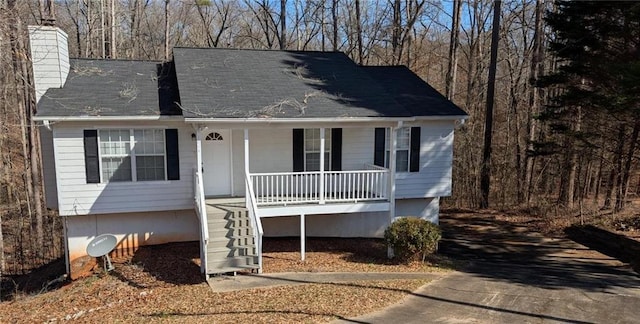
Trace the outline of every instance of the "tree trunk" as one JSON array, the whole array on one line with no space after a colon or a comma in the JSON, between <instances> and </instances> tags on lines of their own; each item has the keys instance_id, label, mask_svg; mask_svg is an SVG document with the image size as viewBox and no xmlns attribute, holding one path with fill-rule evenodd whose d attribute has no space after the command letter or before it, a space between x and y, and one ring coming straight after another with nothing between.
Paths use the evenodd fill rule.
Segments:
<instances>
[{"instance_id":1,"label":"tree trunk","mask_svg":"<svg viewBox=\"0 0 640 324\"><path fill-rule=\"evenodd\" d=\"M402 27L401 6L400 0L394 0L392 10L393 14L392 27L392 39L391 37L392 53L391 64L396 65L399 60L399 51Z\"/></svg>"},{"instance_id":2,"label":"tree trunk","mask_svg":"<svg viewBox=\"0 0 640 324\"><path fill-rule=\"evenodd\" d=\"M358 64L362 65L363 63L363 51L362 36L361 17L360 4L360 0L355 0L355 12L356 24L357 42L358 60Z\"/></svg>"},{"instance_id":3,"label":"tree trunk","mask_svg":"<svg viewBox=\"0 0 640 324\"><path fill-rule=\"evenodd\" d=\"M286 0L281 0L280 3L280 33L279 44L280 50L282 50L286 49Z\"/></svg>"},{"instance_id":4,"label":"tree trunk","mask_svg":"<svg viewBox=\"0 0 640 324\"><path fill-rule=\"evenodd\" d=\"M116 44L116 19L115 15L116 11L115 7L116 5L116 0L111 0L110 10L110 40L109 44L110 56L111 59L115 59L117 55Z\"/></svg>"},{"instance_id":5,"label":"tree trunk","mask_svg":"<svg viewBox=\"0 0 640 324\"><path fill-rule=\"evenodd\" d=\"M449 48L448 67L446 77L446 95L449 100L453 100L455 93L456 78L458 61L459 30L460 21L461 3L462 0L454 0L453 3L452 25L451 30Z\"/></svg>"},{"instance_id":6,"label":"tree trunk","mask_svg":"<svg viewBox=\"0 0 640 324\"><path fill-rule=\"evenodd\" d=\"M537 121L534 117L539 113L540 89L535 84L542 72L542 59L544 47L542 46L544 33L542 26L544 10L544 0L536 0L534 36L533 54L530 69L530 75L533 85L530 92L529 101L529 109L527 119L527 128L528 136L527 151L531 153L534 149L533 144L535 140L535 135L537 131ZM524 177L522 177L525 188L527 188L526 193L525 200L529 203L531 199L533 170L534 161L535 157L531 154L526 154L525 158Z\"/></svg>"},{"instance_id":7,"label":"tree trunk","mask_svg":"<svg viewBox=\"0 0 640 324\"><path fill-rule=\"evenodd\" d=\"M332 40L333 49L334 51L338 51L338 18L337 14L338 4L338 0L333 0L331 9L332 17L333 28L332 31L333 31Z\"/></svg>"},{"instance_id":8,"label":"tree trunk","mask_svg":"<svg viewBox=\"0 0 640 324\"><path fill-rule=\"evenodd\" d=\"M493 111L495 91L495 84L497 64L497 58L500 24L500 15L501 1L497 0L494 4L494 8L492 28L491 53L488 79L485 123L483 156L481 174L481 199L480 208L489 208L490 181L491 175L491 165L493 118Z\"/></svg>"},{"instance_id":9,"label":"tree trunk","mask_svg":"<svg viewBox=\"0 0 640 324\"><path fill-rule=\"evenodd\" d=\"M615 182L617 178L618 180L619 173L622 168L622 156L625 142L625 138L626 128L624 124L619 125L617 143L616 152L615 150L614 166L612 166L610 175L608 180L607 185L606 195L603 208L607 208L607 209L611 207L612 194L615 187Z\"/></svg>"},{"instance_id":10,"label":"tree trunk","mask_svg":"<svg viewBox=\"0 0 640 324\"><path fill-rule=\"evenodd\" d=\"M164 37L164 57L165 61L168 61L170 56L169 43L169 12L168 8L170 0L165 0L164 13L164 32L165 30Z\"/></svg>"},{"instance_id":11,"label":"tree trunk","mask_svg":"<svg viewBox=\"0 0 640 324\"><path fill-rule=\"evenodd\" d=\"M577 172L578 162L577 164L578 155L577 150L573 149L570 154L569 161L568 165L569 171L567 182L567 194L565 202L565 206L570 209L574 208L576 186Z\"/></svg>"},{"instance_id":12,"label":"tree trunk","mask_svg":"<svg viewBox=\"0 0 640 324\"><path fill-rule=\"evenodd\" d=\"M636 119L633 129L630 141L629 148L625 161L624 168L622 172L621 180L617 191L615 207L615 211L621 211L625 206L626 196L627 196L631 167L633 161L638 138L640 131L640 120Z\"/></svg>"}]
</instances>

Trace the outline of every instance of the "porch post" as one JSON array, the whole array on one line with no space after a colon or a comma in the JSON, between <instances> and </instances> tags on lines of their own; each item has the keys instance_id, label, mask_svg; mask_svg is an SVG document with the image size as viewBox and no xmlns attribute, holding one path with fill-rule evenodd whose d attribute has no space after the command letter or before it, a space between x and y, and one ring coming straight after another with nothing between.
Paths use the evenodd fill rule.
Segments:
<instances>
[{"instance_id":1,"label":"porch post","mask_svg":"<svg viewBox=\"0 0 640 324\"><path fill-rule=\"evenodd\" d=\"M320 205L325 203L325 167L325 161L324 157L325 151L325 128L320 128L320 183L319 187L320 195Z\"/></svg>"},{"instance_id":2,"label":"porch post","mask_svg":"<svg viewBox=\"0 0 640 324\"><path fill-rule=\"evenodd\" d=\"M305 218L305 214L301 214L300 217L300 234L301 254L301 261L305 261L306 245L306 231Z\"/></svg>"},{"instance_id":3,"label":"porch post","mask_svg":"<svg viewBox=\"0 0 640 324\"><path fill-rule=\"evenodd\" d=\"M395 192L396 186L395 182L396 166L396 150L397 144L396 127L389 127L389 145L390 149L389 164L389 202L389 220L388 225L391 225L395 216ZM393 257L393 251L390 246L388 249L388 256L389 258Z\"/></svg>"},{"instance_id":4,"label":"porch post","mask_svg":"<svg viewBox=\"0 0 640 324\"><path fill-rule=\"evenodd\" d=\"M198 127L196 131L196 165L196 173L201 174L203 166L202 163L202 128Z\"/></svg>"},{"instance_id":5,"label":"porch post","mask_svg":"<svg viewBox=\"0 0 640 324\"><path fill-rule=\"evenodd\" d=\"M246 127L244 130L244 169L245 179L250 180L249 166L249 131ZM250 203L248 198L249 194L249 190L248 185L246 180L245 182L245 199L246 207L250 209Z\"/></svg>"}]
</instances>

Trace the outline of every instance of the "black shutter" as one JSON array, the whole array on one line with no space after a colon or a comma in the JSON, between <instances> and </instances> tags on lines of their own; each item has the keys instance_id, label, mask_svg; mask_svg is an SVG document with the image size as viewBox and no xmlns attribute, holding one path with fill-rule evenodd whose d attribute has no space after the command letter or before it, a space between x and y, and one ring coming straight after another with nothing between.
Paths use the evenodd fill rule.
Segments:
<instances>
[{"instance_id":1,"label":"black shutter","mask_svg":"<svg viewBox=\"0 0 640 324\"><path fill-rule=\"evenodd\" d=\"M374 145L374 165L384 167L385 159L385 128L375 128Z\"/></svg>"},{"instance_id":2,"label":"black shutter","mask_svg":"<svg viewBox=\"0 0 640 324\"><path fill-rule=\"evenodd\" d=\"M167 161L167 180L180 180L179 150L178 147L178 133L177 129L166 129L165 132L166 159Z\"/></svg>"},{"instance_id":3,"label":"black shutter","mask_svg":"<svg viewBox=\"0 0 640 324\"><path fill-rule=\"evenodd\" d=\"M331 171L341 171L342 169L341 165L342 153L342 128L332 128L331 131L331 142L332 140L331 147Z\"/></svg>"},{"instance_id":4,"label":"black shutter","mask_svg":"<svg viewBox=\"0 0 640 324\"><path fill-rule=\"evenodd\" d=\"M97 130L84 130L84 151L85 161L86 183L99 183L100 181L99 156L98 155L98 134Z\"/></svg>"},{"instance_id":5,"label":"black shutter","mask_svg":"<svg viewBox=\"0 0 640 324\"><path fill-rule=\"evenodd\" d=\"M420 136L421 132L421 127L411 127L410 142L410 155L409 172L418 172L420 167L420 146L421 140Z\"/></svg>"},{"instance_id":6,"label":"black shutter","mask_svg":"<svg viewBox=\"0 0 640 324\"><path fill-rule=\"evenodd\" d=\"M304 171L304 129L293 129L293 172L300 172Z\"/></svg>"}]
</instances>

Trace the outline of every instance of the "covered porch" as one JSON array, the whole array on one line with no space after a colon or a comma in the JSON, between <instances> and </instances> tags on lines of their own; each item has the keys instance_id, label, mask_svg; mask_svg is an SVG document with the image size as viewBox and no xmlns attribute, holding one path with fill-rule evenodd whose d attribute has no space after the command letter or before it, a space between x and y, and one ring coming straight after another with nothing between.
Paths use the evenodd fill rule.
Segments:
<instances>
[{"instance_id":1,"label":"covered porch","mask_svg":"<svg viewBox=\"0 0 640 324\"><path fill-rule=\"evenodd\" d=\"M285 135L310 127L302 124L296 127L239 128L211 123L193 124L197 166L194 170L194 187L196 210L201 222L201 251L206 251L212 234L207 219L207 205L215 204L218 198L238 197L242 199L251 226L257 253L258 269L262 269L262 239L263 231L261 218L285 216L300 216L301 260L305 259L305 216L310 215L379 212L389 213L389 223L394 216L394 203L396 148L396 137L395 130L399 125L386 123L388 130L387 158L389 168L373 164L373 128L362 124L345 131L340 147L344 154L337 154L335 150L336 133L330 127L317 127L316 152L318 170L295 170L297 161L290 162L291 155L295 155L296 145L311 145L306 142L296 144L296 139ZM335 170L335 155L339 155L343 169ZM275 143L265 145L268 134L273 134ZM204 261L203 273L212 273ZM314 157L313 153L307 153L306 159ZM310 166L309 160L305 160L305 166ZM203 252L201 256L205 261L207 256ZM371 136L371 143L366 142Z\"/></svg>"}]
</instances>

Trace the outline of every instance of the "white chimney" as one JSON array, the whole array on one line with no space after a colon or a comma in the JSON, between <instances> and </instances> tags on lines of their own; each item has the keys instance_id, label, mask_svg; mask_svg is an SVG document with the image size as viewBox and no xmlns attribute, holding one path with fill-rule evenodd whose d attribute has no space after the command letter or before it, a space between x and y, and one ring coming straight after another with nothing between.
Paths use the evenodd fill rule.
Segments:
<instances>
[{"instance_id":1,"label":"white chimney","mask_svg":"<svg viewBox=\"0 0 640 324\"><path fill-rule=\"evenodd\" d=\"M36 96L37 103L49 88L60 88L64 85L70 68L68 51L67 34L57 27L49 26L28 26L29 33L33 72Z\"/></svg>"}]
</instances>

